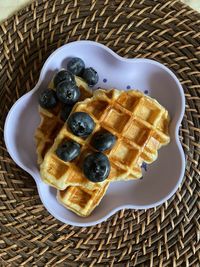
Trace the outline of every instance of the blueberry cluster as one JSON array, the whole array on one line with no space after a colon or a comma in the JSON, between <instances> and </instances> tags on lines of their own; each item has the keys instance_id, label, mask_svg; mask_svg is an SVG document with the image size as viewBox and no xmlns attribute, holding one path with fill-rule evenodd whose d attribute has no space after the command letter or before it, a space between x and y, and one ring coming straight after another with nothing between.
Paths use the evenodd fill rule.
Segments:
<instances>
[{"instance_id":1,"label":"blueberry cluster","mask_svg":"<svg viewBox=\"0 0 200 267\"><path fill-rule=\"evenodd\" d=\"M92 68L85 68L85 64L83 60L79 58L75 57L70 60L67 65L67 70L64 69L59 71L55 76L53 81L56 91L51 89L47 89L42 92L39 97L39 103L41 107L47 109L51 109L55 107L59 101L62 103L62 108L60 114L61 119L64 121L67 119L75 103L79 100L80 96L80 92L79 88L76 84L75 77L74 75L80 76L86 81L89 86L93 86L97 83L99 78L97 72Z\"/></svg>"},{"instance_id":2,"label":"blueberry cluster","mask_svg":"<svg viewBox=\"0 0 200 267\"><path fill-rule=\"evenodd\" d=\"M85 64L83 60L79 58L75 57L76 58L73 58L68 62L67 67L68 71L75 75L82 77L87 83L89 86L93 86L97 83L99 79L98 74L92 67L86 68L85 69Z\"/></svg>"},{"instance_id":3,"label":"blueberry cluster","mask_svg":"<svg viewBox=\"0 0 200 267\"><path fill-rule=\"evenodd\" d=\"M112 148L116 140L116 137L110 133L106 131L100 132L95 133L90 143L97 152L92 153L86 156L83 162L83 171L85 175L90 181L95 182L100 182L105 180L108 176L110 172L110 163L108 157L102 153L107 150ZM70 115L67 121L67 126L74 135L85 138L91 134L95 127L95 123L91 116L84 112L75 112ZM65 161L71 161L77 157L80 153L80 145L74 141L69 140L65 140L57 147L56 153L58 157Z\"/></svg>"},{"instance_id":4,"label":"blueberry cluster","mask_svg":"<svg viewBox=\"0 0 200 267\"><path fill-rule=\"evenodd\" d=\"M98 132L92 137L91 144L95 150L99 152L92 153L85 157L83 164L83 171L85 175L90 181L95 182L100 182L106 179L110 172L110 163L107 156L102 153L104 151L112 148L116 140L115 136L108 132ZM67 125L74 135L83 137L87 137L91 134L95 127L95 123L88 113L82 112L73 112L67 121Z\"/></svg>"},{"instance_id":5,"label":"blueberry cluster","mask_svg":"<svg viewBox=\"0 0 200 267\"><path fill-rule=\"evenodd\" d=\"M74 74L81 77L86 81L89 86L94 86L98 81L98 73L92 68L85 68L85 64L83 60L79 58L72 58L67 65L67 70L62 70L57 73L54 78L54 86L56 90L46 89L40 94L39 103L43 108L48 109L54 108L58 102L61 102L63 106L61 111L60 116L63 121L66 121L68 129L75 135L86 139L93 131L95 127L95 123L91 116L85 112L75 112L70 115L72 109L74 105L80 98L80 91L76 83ZM112 148L116 140L115 136L108 132L96 132L91 141L91 144L97 152L92 153L86 156L83 162L83 172L88 179L94 182L101 182L107 178L110 172L110 163L108 158L105 154L101 153ZM59 158L65 161L72 161L80 155L81 147L77 142L70 140L64 140L57 148L55 152Z\"/></svg>"}]
</instances>

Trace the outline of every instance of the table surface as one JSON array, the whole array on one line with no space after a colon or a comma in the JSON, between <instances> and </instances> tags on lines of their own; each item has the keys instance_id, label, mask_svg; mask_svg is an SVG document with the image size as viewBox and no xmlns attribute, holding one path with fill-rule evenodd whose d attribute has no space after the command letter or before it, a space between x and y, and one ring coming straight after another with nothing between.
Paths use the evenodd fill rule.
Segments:
<instances>
[{"instance_id":1,"label":"table surface","mask_svg":"<svg viewBox=\"0 0 200 267\"><path fill-rule=\"evenodd\" d=\"M27 4L31 2L31 0L0 0L0 21L2 21L4 20L14 13L18 10L22 8L27 5ZM198 0L181 0L184 2L200 12L200 1Z\"/></svg>"}]
</instances>

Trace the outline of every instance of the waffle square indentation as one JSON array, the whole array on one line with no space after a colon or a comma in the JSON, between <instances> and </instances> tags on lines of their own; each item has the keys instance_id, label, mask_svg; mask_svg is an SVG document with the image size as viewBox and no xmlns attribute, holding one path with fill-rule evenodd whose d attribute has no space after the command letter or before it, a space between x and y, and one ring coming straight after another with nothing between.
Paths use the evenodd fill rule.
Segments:
<instances>
[{"instance_id":1,"label":"waffle square indentation","mask_svg":"<svg viewBox=\"0 0 200 267\"><path fill-rule=\"evenodd\" d=\"M161 111L156 105L147 99L143 99L143 100L139 102L134 111L134 115L140 118L145 121L149 122L152 125L154 125L156 120L158 117L158 115Z\"/></svg>"},{"instance_id":2,"label":"waffle square indentation","mask_svg":"<svg viewBox=\"0 0 200 267\"><path fill-rule=\"evenodd\" d=\"M132 120L134 121L131 121L129 126L123 135L126 139L127 138L135 143L140 146L143 146L146 141L147 140L150 133L150 129L141 123L136 120Z\"/></svg>"},{"instance_id":3,"label":"waffle square indentation","mask_svg":"<svg viewBox=\"0 0 200 267\"><path fill-rule=\"evenodd\" d=\"M92 105L88 105L87 108L86 112L89 114L92 114L96 119L100 119L104 111L107 107L109 103L105 101L101 101L97 100L99 101L94 101L93 100Z\"/></svg>"},{"instance_id":4,"label":"waffle square indentation","mask_svg":"<svg viewBox=\"0 0 200 267\"><path fill-rule=\"evenodd\" d=\"M138 95L129 95L125 92L126 93L121 94L119 98L117 100L118 103L122 106L130 111L133 111L136 105L140 98L140 96Z\"/></svg>"},{"instance_id":5,"label":"waffle square indentation","mask_svg":"<svg viewBox=\"0 0 200 267\"><path fill-rule=\"evenodd\" d=\"M115 160L113 161L117 160L121 163L127 166L129 166L131 165L133 161L135 161L138 155L139 151L139 150L128 144L122 141L121 141L116 148L112 153L111 157Z\"/></svg>"},{"instance_id":6,"label":"waffle square indentation","mask_svg":"<svg viewBox=\"0 0 200 267\"><path fill-rule=\"evenodd\" d=\"M122 112L121 111L114 108L111 108L106 117L104 120L104 123L109 127L119 133L122 132L122 131L130 118L131 117L127 114Z\"/></svg>"},{"instance_id":7,"label":"waffle square indentation","mask_svg":"<svg viewBox=\"0 0 200 267\"><path fill-rule=\"evenodd\" d=\"M85 191L80 188L82 187L78 187L79 186L75 187L70 187L68 193L70 195L69 198L69 202L70 202L79 206L82 208L84 208L88 203L91 198L91 195L89 194Z\"/></svg>"},{"instance_id":8,"label":"waffle square indentation","mask_svg":"<svg viewBox=\"0 0 200 267\"><path fill-rule=\"evenodd\" d=\"M48 166L47 173L48 173L57 179L61 178L67 171L68 170L68 166L66 165L60 160L56 157L51 157L51 159ZM59 160L59 164L58 162Z\"/></svg>"}]
</instances>

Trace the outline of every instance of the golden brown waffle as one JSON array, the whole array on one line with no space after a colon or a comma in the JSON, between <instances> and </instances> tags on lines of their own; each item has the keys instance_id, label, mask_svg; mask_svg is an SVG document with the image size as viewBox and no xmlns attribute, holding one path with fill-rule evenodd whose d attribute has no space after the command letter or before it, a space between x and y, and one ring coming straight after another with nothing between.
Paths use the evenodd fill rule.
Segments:
<instances>
[{"instance_id":1,"label":"golden brown waffle","mask_svg":"<svg viewBox=\"0 0 200 267\"><path fill-rule=\"evenodd\" d=\"M48 150L53 144L55 138L65 122L60 119L60 115L61 107L62 107L61 103L58 103L56 107L52 109L45 109L39 106L39 111L41 119L41 120L40 124L36 130L35 136L36 144L36 148L38 159L38 164L41 164L43 160L44 156ZM83 80L79 77L75 77L76 83L79 88L81 93L80 100L81 101L87 98L92 96L92 92L87 85L84 80ZM48 89L54 89L55 91L54 85L52 80L49 85Z\"/></svg>"},{"instance_id":2,"label":"golden brown waffle","mask_svg":"<svg viewBox=\"0 0 200 267\"><path fill-rule=\"evenodd\" d=\"M39 126L36 131L35 137L36 141L37 152L38 158L38 163L41 164L45 155L48 150L52 145L57 134L63 126L64 122L60 118L60 113L62 105L58 104L53 110L47 110L39 107L39 111L41 119L41 122ZM76 188L71 187L67 189L71 194L75 191L77 196L77 192L81 192L81 199L79 199L80 204L78 210L76 211L78 203L77 204L78 199L76 195L76 203L73 204L74 197L69 199L63 199L64 193L63 191L60 195L58 190L59 201L65 205L65 202L68 201L68 209L70 206L74 206L74 210L77 213L82 216L88 216L92 211L98 204L104 195L106 191L107 186L100 190L88 191L86 192L84 188L80 186L75 190ZM85 99L92 96L92 92L84 81L80 77L75 77L77 85L78 85L81 93L80 101ZM55 89L52 81L49 85L49 89ZM89 203L83 209L82 206L88 199ZM92 200L91 198L89 202L88 195L92 196ZM84 214L85 211L85 215Z\"/></svg>"},{"instance_id":3,"label":"golden brown waffle","mask_svg":"<svg viewBox=\"0 0 200 267\"><path fill-rule=\"evenodd\" d=\"M135 179L140 178L142 174L141 168L142 162L151 163L157 158L157 150L163 145L167 144L170 139L168 133L169 116L167 110L160 105L157 101L147 96L140 92L132 90L126 91L119 91L114 89L109 91L99 90L95 91L93 97L78 103L73 108L72 112L87 112L94 120L96 124L94 131L88 138L84 139L76 136L69 130L65 124L57 136L53 145L47 153L41 166L41 176L44 181L50 184L58 189L63 190L69 186L81 186L86 187L92 190L96 189L104 185L108 181ZM111 150L105 152L110 160L111 170L106 182L94 183L89 181L84 175L82 171L82 163L85 156L94 151L90 143L93 134L100 130L106 130L114 134L117 138L117 142ZM60 143L67 139L73 140L82 145L80 156L72 162L64 162L56 156L55 151Z\"/></svg>"},{"instance_id":4,"label":"golden brown waffle","mask_svg":"<svg viewBox=\"0 0 200 267\"><path fill-rule=\"evenodd\" d=\"M67 208L71 210L81 216L88 216L100 202L104 195L109 185L109 182L108 182L98 189L94 190L90 190L84 187L80 186L70 186L68 187L64 190L60 191L58 190L57 194L57 198L60 203Z\"/></svg>"}]
</instances>

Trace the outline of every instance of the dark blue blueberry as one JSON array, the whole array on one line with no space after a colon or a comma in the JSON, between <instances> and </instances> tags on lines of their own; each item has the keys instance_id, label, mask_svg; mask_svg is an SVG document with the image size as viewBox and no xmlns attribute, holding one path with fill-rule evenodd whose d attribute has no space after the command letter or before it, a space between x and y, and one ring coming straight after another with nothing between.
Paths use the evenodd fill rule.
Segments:
<instances>
[{"instance_id":1,"label":"dark blue blueberry","mask_svg":"<svg viewBox=\"0 0 200 267\"><path fill-rule=\"evenodd\" d=\"M148 94L148 90L145 90L144 93L147 94Z\"/></svg>"},{"instance_id":2,"label":"dark blue blueberry","mask_svg":"<svg viewBox=\"0 0 200 267\"><path fill-rule=\"evenodd\" d=\"M147 170L147 163L143 162L141 166L141 168L145 170L146 172Z\"/></svg>"},{"instance_id":3,"label":"dark blue blueberry","mask_svg":"<svg viewBox=\"0 0 200 267\"><path fill-rule=\"evenodd\" d=\"M69 116L69 114L70 114L72 109L74 105L73 104L71 105L67 104L63 106L61 110L60 115L61 120L66 121Z\"/></svg>"},{"instance_id":4,"label":"dark blue blueberry","mask_svg":"<svg viewBox=\"0 0 200 267\"><path fill-rule=\"evenodd\" d=\"M94 148L99 151L102 152L104 151L112 148L116 141L116 138L112 133L108 132L98 132L93 136L91 144Z\"/></svg>"},{"instance_id":5,"label":"dark blue blueberry","mask_svg":"<svg viewBox=\"0 0 200 267\"><path fill-rule=\"evenodd\" d=\"M65 81L61 82L57 85L56 91L58 99L63 103L68 104L73 104L78 101L78 100L80 96L80 91L78 86L71 84L70 84Z\"/></svg>"},{"instance_id":6,"label":"dark blue blueberry","mask_svg":"<svg viewBox=\"0 0 200 267\"><path fill-rule=\"evenodd\" d=\"M60 71L55 75L54 80L54 85L56 89L58 85L58 84L64 81L69 84L73 84L73 85L77 84L75 82L75 78L73 74L66 70L62 70Z\"/></svg>"},{"instance_id":7,"label":"dark blue blueberry","mask_svg":"<svg viewBox=\"0 0 200 267\"><path fill-rule=\"evenodd\" d=\"M67 66L67 70L73 74L79 76L82 74L85 68L85 64L83 60L77 57L74 58L73 58L68 62Z\"/></svg>"},{"instance_id":8,"label":"dark blue blueberry","mask_svg":"<svg viewBox=\"0 0 200 267\"><path fill-rule=\"evenodd\" d=\"M126 88L129 89L132 87L129 85L128 84Z\"/></svg>"},{"instance_id":9,"label":"dark blue blueberry","mask_svg":"<svg viewBox=\"0 0 200 267\"><path fill-rule=\"evenodd\" d=\"M68 127L69 127L73 134L77 136L86 137L91 134L95 126L94 120L88 114L84 112L75 112L71 114L67 122Z\"/></svg>"},{"instance_id":10,"label":"dark blue blueberry","mask_svg":"<svg viewBox=\"0 0 200 267\"><path fill-rule=\"evenodd\" d=\"M104 77L103 82L106 83L107 81L106 77L105 79Z\"/></svg>"},{"instance_id":11,"label":"dark blue blueberry","mask_svg":"<svg viewBox=\"0 0 200 267\"><path fill-rule=\"evenodd\" d=\"M41 107L46 109L50 109L56 106L57 102L56 92L54 90L46 89L43 91L42 91L39 97L39 103Z\"/></svg>"},{"instance_id":12,"label":"dark blue blueberry","mask_svg":"<svg viewBox=\"0 0 200 267\"><path fill-rule=\"evenodd\" d=\"M110 171L110 163L108 157L102 153L99 152L88 155L84 160L83 165L83 170L84 174L90 181L95 182L101 182L105 180L109 175Z\"/></svg>"},{"instance_id":13,"label":"dark blue blueberry","mask_svg":"<svg viewBox=\"0 0 200 267\"><path fill-rule=\"evenodd\" d=\"M99 78L99 77L97 73L94 69L90 67L91 68L86 68L84 71L82 76L85 81L86 81L89 86L93 86L98 82Z\"/></svg>"},{"instance_id":14,"label":"dark blue blueberry","mask_svg":"<svg viewBox=\"0 0 200 267\"><path fill-rule=\"evenodd\" d=\"M65 140L60 144L56 150L56 155L61 159L66 162L68 161L72 161L74 159L80 154L80 150L81 146L77 143L74 141L69 140Z\"/></svg>"}]
</instances>

